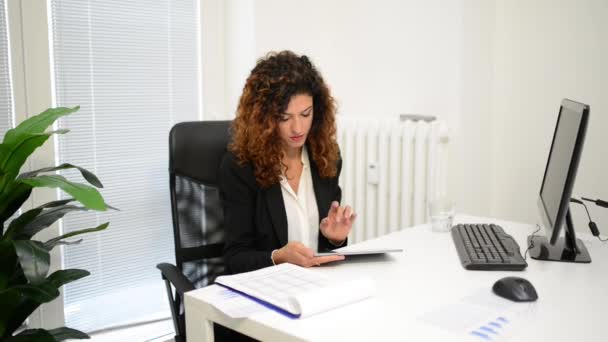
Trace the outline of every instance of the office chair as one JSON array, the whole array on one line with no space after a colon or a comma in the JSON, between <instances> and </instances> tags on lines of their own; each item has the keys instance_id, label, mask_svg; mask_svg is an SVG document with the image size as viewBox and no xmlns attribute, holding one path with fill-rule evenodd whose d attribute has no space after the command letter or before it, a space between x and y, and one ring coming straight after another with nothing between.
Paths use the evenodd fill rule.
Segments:
<instances>
[{"instance_id":1,"label":"office chair","mask_svg":"<svg viewBox=\"0 0 608 342\"><path fill-rule=\"evenodd\" d=\"M229 131L230 121L208 121L204 122L184 122L174 125L169 134L169 172L171 207L172 212L176 265L161 263L156 266L160 270L166 285L176 335L175 342L186 341L185 320L183 301L185 292L213 283L216 277L224 272L224 265L222 256L224 243L223 214L218 187L218 175L220 163L230 138ZM175 290L175 297L173 296L172 285Z\"/></svg>"}]
</instances>

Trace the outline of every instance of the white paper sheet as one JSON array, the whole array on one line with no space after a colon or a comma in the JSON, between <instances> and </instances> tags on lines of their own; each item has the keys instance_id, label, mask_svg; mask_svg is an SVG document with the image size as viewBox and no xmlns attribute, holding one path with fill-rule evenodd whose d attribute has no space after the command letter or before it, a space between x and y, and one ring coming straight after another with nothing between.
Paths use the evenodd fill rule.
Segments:
<instances>
[{"instance_id":1,"label":"white paper sheet","mask_svg":"<svg viewBox=\"0 0 608 342\"><path fill-rule=\"evenodd\" d=\"M536 306L536 302L524 303L516 303L497 296L489 289L484 288L476 291L470 295L454 302L443 305L418 317L423 321L456 334L468 336L471 341L504 341L508 340L519 324L523 324L526 317L534 311Z\"/></svg>"},{"instance_id":2,"label":"white paper sheet","mask_svg":"<svg viewBox=\"0 0 608 342\"><path fill-rule=\"evenodd\" d=\"M213 285L209 287L212 291L207 293L206 300L216 308L232 318L241 318L250 316L260 312L268 311L269 309L260 304L245 297L235 292L218 285Z\"/></svg>"}]
</instances>

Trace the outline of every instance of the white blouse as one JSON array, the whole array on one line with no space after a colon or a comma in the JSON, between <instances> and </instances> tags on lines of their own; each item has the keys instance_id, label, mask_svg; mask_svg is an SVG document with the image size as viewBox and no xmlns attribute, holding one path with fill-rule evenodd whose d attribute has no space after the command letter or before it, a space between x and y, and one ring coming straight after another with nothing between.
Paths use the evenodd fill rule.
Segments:
<instances>
[{"instance_id":1,"label":"white blouse","mask_svg":"<svg viewBox=\"0 0 608 342\"><path fill-rule=\"evenodd\" d=\"M319 216L316 199L314 191L310 166L309 158L306 146L304 146L302 151L301 158L303 169L299 182L297 195L293 190L284 175L281 176L280 184L286 212L288 228L288 241L299 241L316 252L318 248L319 220Z\"/></svg>"}]
</instances>

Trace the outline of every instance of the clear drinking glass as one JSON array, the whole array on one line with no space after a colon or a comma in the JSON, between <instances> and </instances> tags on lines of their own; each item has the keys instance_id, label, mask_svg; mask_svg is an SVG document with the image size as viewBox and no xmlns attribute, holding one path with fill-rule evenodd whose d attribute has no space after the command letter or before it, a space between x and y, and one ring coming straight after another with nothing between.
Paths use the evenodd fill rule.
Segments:
<instances>
[{"instance_id":1,"label":"clear drinking glass","mask_svg":"<svg viewBox=\"0 0 608 342\"><path fill-rule=\"evenodd\" d=\"M452 228L454 213L454 202L447 197L439 197L434 199L429 202L429 215L431 223L432 231L437 232L449 232Z\"/></svg>"}]
</instances>

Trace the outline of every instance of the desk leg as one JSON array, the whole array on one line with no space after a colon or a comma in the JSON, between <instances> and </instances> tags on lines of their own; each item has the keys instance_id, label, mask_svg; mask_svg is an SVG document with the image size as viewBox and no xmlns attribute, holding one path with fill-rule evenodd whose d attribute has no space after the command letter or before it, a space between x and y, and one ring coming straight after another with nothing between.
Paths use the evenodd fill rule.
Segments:
<instances>
[{"instance_id":1,"label":"desk leg","mask_svg":"<svg viewBox=\"0 0 608 342\"><path fill-rule=\"evenodd\" d=\"M213 342L214 340L213 322L209 320L205 319L202 313L198 308L194 308L190 305L186 305L185 317L186 323L186 331L187 341L200 341Z\"/></svg>"}]
</instances>

